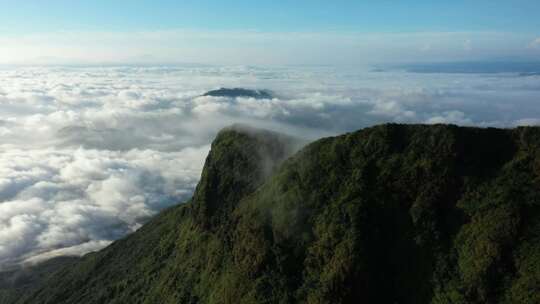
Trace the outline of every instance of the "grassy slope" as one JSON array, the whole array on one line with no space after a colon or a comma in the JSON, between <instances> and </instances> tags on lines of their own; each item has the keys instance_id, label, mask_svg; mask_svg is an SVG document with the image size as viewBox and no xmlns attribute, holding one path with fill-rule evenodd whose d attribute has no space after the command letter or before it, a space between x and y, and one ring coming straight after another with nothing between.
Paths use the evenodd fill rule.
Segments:
<instances>
[{"instance_id":1,"label":"grassy slope","mask_svg":"<svg viewBox=\"0 0 540 304\"><path fill-rule=\"evenodd\" d=\"M453 126L384 125L337 137L323 139L308 146L273 170L287 154L290 144L289 139L270 133L265 134L233 130L223 131L214 142L199 185L192 202L165 211L134 234L64 270L19 303L422 303L540 303L540 128L523 128L508 130L461 128Z\"/></svg>"},{"instance_id":2,"label":"grassy slope","mask_svg":"<svg viewBox=\"0 0 540 304\"><path fill-rule=\"evenodd\" d=\"M0 272L0 304L11 303L34 290L47 278L67 265L78 262L80 258L72 257L58 257L33 266L27 266L20 268L16 268Z\"/></svg>"}]
</instances>

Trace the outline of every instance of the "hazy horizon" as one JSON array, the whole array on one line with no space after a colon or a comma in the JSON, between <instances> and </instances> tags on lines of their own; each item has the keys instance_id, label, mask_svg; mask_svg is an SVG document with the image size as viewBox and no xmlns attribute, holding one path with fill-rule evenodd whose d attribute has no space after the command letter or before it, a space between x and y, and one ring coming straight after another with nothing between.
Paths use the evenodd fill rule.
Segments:
<instances>
[{"instance_id":1,"label":"hazy horizon","mask_svg":"<svg viewBox=\"0 0 540 304\"><path fill-rule=\"evenodd\" d=\"M494 60L505 58L509 60L540 61L540 24L535 14L540 8L540 4L534 0L504 1L455 1L448 3L418 0L414 1L390 2L340 1L336 3L321 1L269 2L253 2L241 0L223 2L211 0L197 2L155 1L78 1L56 0L47 2L31 0L23 3L2 3L0 14L0 64L165 64L188 63L231 65L242 64L253 65L318 64L343 65L420 62L440 62Z\"/></svg>"}]
</instances>

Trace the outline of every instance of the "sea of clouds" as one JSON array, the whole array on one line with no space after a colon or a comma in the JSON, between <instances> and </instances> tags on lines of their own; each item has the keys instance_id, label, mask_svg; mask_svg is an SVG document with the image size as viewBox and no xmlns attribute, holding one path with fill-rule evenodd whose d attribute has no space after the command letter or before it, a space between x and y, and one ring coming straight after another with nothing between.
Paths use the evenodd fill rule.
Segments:
<instances>
[{"instance_id":1,"label":"sea of clouds","mask_svg":"<svg viewBox=\"0 0 540 304\"><path fill-rule=\"evenodd\" d=\"M464 125L509 127L540 123L540 77L507 73L493 74L417 74L398 71L375 72L360 68L304 67L261 68L253 67L176 66L172 67L94 67L0 68L0 269L24 262L31 263L62 255L78 255L97 250L135 230L162 209L189 199L199 178L212 139L221 128L234 123L242 123L283 132L310 140L385 122L452 123ZM237 87L273 90L274 99L259 100L246 98L201 97L205 92L220 87Z\"/></svg>"}]
</instances>

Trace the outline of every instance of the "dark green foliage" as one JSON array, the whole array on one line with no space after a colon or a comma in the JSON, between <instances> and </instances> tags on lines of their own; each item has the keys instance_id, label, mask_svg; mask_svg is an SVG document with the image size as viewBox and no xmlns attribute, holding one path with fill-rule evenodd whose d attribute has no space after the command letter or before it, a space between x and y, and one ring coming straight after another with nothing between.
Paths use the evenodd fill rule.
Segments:
<instances>
[{"instance_id":1,"label":"dark green foliage","mask_svg":"<svg viewBox=\"0 0 540 304\"><path fill-rule=\"evenodd\" d=\"M415 303L540 303L540 128L521 128L510 130L466 128L442 125L429 126L388 124L314 142L283 162L292 148L292 139L269 132L239 130L235 128L222 131L214 143L192 202L165 211L137 232L100 252L86 256L82 262L67 268L44 283L42 288L16 303Z\"/></svg>"},{"instance_id":2,"label":"dark green foliage","mask_svg":"<svg viewBox=\"0 0 540 304\"><path fill-rule=\"evenodd\" d=\"M79 258L73 257L57 257L34 266L16 267L12 269L0 272L0 304L11 303L15 301L24 295L30 293L39 286L39 284L62 268L73 264L79 260Z\"/></svg>"}]
</instances>

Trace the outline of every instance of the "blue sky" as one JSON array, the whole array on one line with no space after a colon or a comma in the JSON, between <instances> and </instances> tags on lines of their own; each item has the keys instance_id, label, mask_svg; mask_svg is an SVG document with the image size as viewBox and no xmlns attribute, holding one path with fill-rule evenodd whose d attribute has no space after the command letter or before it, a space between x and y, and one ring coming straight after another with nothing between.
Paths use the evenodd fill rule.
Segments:
<instances>
[{"instance_id":1,"label":"blue sky","mask_svg":"<svg viewBox=\"0 0 540 304\"><path fill-rule=\"evenodd\" d=\"M285 52L295 50L299 54L303 45L316 46L337 46L352 62L355 49L361 46L363 51L373 43L375 50L406 50L413 55L415 50L433 50L439 47L442 53L428 58L453 60L486 57L537 57L536 40L540 35L540 1L536 0L414 1L332 1L310 0L282 1L247 1L243 0L221 1L212 0L198 1L179 1L165 0L155 1L127 0L109 1L102 0L86 1L50 0L0 1L0 38L12 51L0 53L0 62L15 62L14 54L26 54L32 58L51 58L55 51L62 53L62 57L85 61L84 50L95 49L93 57L106 61L130 61L151 57L156 61L170 61L184 54L206 53L200 58L186 54L187 61L209 62L217 55L210 50L221 47L231 50L235 45L222 38L229 36L236 44L251 47L250 56L257 57L252 47L276 47L280 57L287 57ZM148 48L148 41L144 41L138 54L132 51L122 59L120 55L112 56L110 51L120 45L129 44L135 48L137 39L133 34L142 32L154 36L150 39L157 44L168 44L168 51ZM292 58L267 58L268 63L289 63ZM28 52L37 39L44 54ZM314 44L306 43L305 33L317 36L318 42ZM351 35L357 35L363 42L350 46ZM475 54L458 54L457 49L473 49ZM388 59L383 58L367 56L367 61L383 61ZM71 32L77 39L61 37L64 32ZM283 47L283 40L297 40L297 46L290 42ZM291 37L291 33L303 33L304 37ZM411 34L409 41L403 38L402 34ZM235 62L227 55L223 61ZM88 41L80 41L80 36L88 37ZM160 33L167 37L160 42ZM411 39L416 41L414 46L409 45ZM453 56L447 52L455 48ZM185 38L185 31L189 32L189 38ZM253 38L253 32L258 33L258 37ZM311 58L309 64L319 59ZM416 60L407 56L406 61ZM389 58L396 62L400 58ZM171 46L171 39L177 43ZM92 46L90 40L96 40Z\"/></svg>"},{"instance_id":2,"label":"blue sky","mask_svg":"<svg viewBox=\"0 0 540 304\"><path fill-rule=\"evenodd\" d=\"M155 1L127 0L107 1L54 0L46 1L28 0L24 1L1 1L0 18L5 31L31 32L36 31L81 29L86 30L152 30L182 28L213 29L248 29L274 31L347 30L352 31L511 31L538 33L540 29L540 19L538 15L540 8L540 1L532 0L522 0L428 1L424 0L406 1L353 1L349 0L335 1L307 0L283 1L212 0L198 1L183 1L161 0Z\"/></svg>"}]
</instances>

